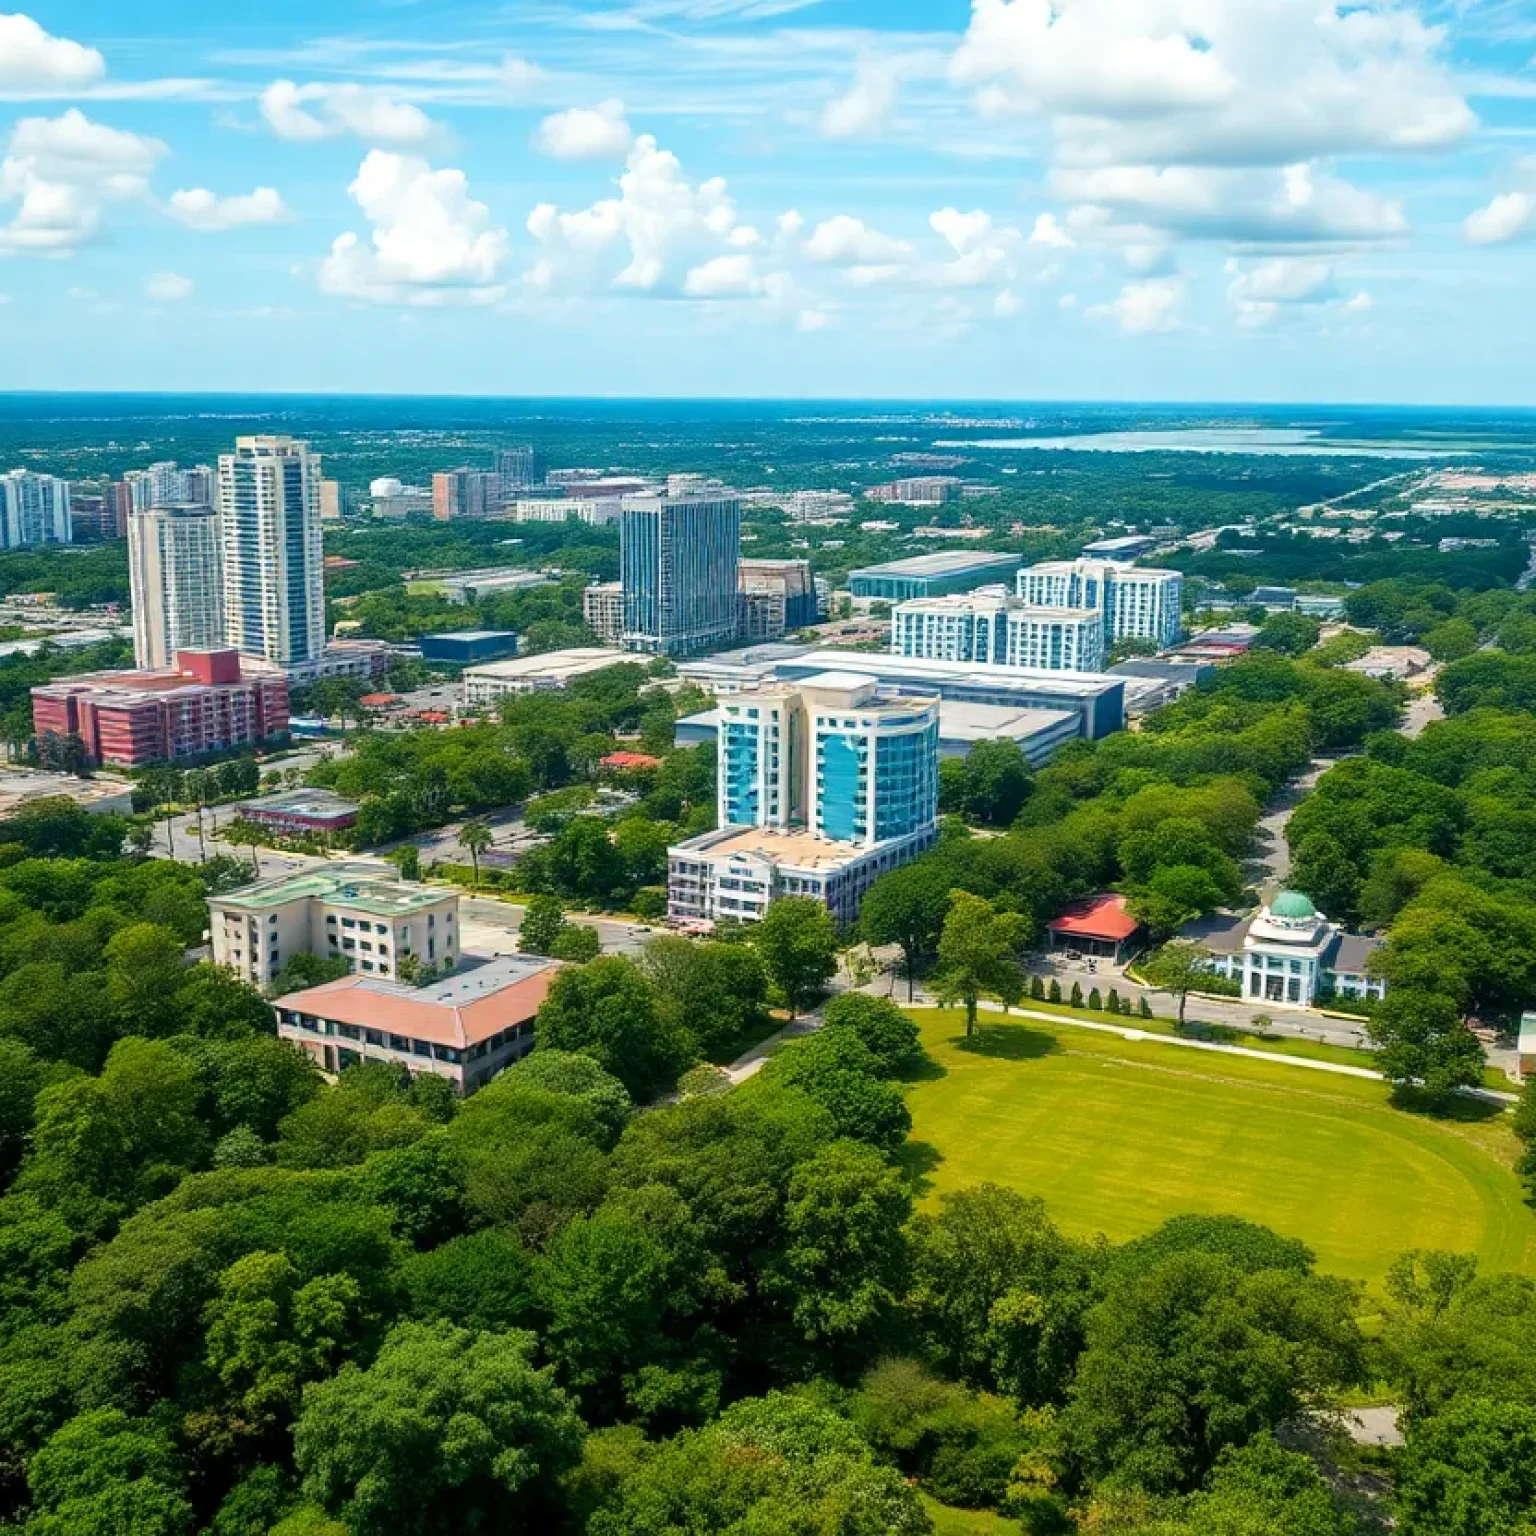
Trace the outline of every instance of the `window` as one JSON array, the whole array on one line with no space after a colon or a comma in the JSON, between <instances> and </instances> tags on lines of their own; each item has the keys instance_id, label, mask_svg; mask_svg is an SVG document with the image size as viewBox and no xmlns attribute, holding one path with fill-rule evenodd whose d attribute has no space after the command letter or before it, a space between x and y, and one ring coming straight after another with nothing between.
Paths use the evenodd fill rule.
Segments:
<instances>
[{"instance_id":1,"label":"window","mask_svg":"<svg viewBox=\"0 0 1536 1536\"><path fill-rule=\"evenodd\" d=\"M345 929L353 929L357 926L353 918L343 917L341 921L341 926Z\"/></svg>"}]
</instances>

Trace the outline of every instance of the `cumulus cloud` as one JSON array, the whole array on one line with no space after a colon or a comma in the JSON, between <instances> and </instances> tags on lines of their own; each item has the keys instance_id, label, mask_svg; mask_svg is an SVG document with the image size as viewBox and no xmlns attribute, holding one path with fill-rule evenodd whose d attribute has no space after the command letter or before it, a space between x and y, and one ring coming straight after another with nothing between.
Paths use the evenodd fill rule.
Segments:
<instances>
[{"instance_id":1,"label":"cumulus cloud","mask_svg":"<svg viewBox=\"0 0 1536 1536\"><path fill-rule=\"evenodd\" d=\"M419 147L444 139L443 129L416 106L399 100L386 89L349 83L311 83L302 86L286 79L273 82L262 93L258 105L262 118L277 137L294 142L316 141L350 135L378 146Z\"/></svg>"},{"instance_id":2,"label":"cumulus cloud","mask_svg":"<svg viewBox=\"0 0 1536 1536\"><path fill-rule=\"evenodd\" d=\"M620 159L626 155L633 140L631 128L625 118L623 101L610 98L594 108L575 108L548 116L540 124L536 138L537 148L551 157L563 160Z\"/></svg>"},{"instance_id":3,"label":"cumulus cloud","mask_svg":"<svg viewBox=\"0 0 1536 1536\"><path fill-rule=\"evenodd\" d=\"M911 243L890 237L849 215L838 215L820 223L803 244L804 253L814 262L838 265L881 266L903 263L912 253Z\"/></svg>"},{"instance_id":4,"label":"cumulus cloud","mask_svg":"<svg viewBox=\"0 0 1536 1536\"><path fill-rule=\"evenodd\" d=\"M1004 289L998 293L993 302L993 315L998 318L1012 318L1020 312L1023 306L1018 297L1010 289Z\"/></svg>"},{"instance_id":5,"label":"cumulus cloud","mask_svg":"<svg viewBox=\"0 0 1536 1536\"><path fill-rule=\"evenodd\" d=\"M178 302L191 297L196 288L192 279L172 272L156 272L145 281L144 289L146 297L155 302Z\"/></svg>"},{"instance_id":6,"label":"cumulus cloud","mask_svg":"<svg viewBox=\"0 0 1536 1536\"><path fill-rule=\"evenodd\" d=\"M1126 285L1115 299L1107 304L1092 307L1086 312L1091 318L1114 321L1125 334L1152 334L1181 329L1186 292L1183 280L1176 277L1164 277Z\"/></svg>"},{"instance_id":7,"label":"cumulus cloud","mask_svg":"<svg viewBox=\"0 0 1536 1536\"><path fill-rule=\"evenodd\" d=\"M288 222L292 216L276 189L263 186L248 194L221 197L206 188L176 190L170 197L169 206L172 216L191 229L203 232L218 232L240 227Z\"/></svg>"},{"instance_id":8,"label":"cumulus cloud","mask_svg":"<svg viewBox=\"0 0 1536 1536\"><path fill-rule=\"evenodd\" d=\"M1046 212L1038 215L1029 237L1029 245L1056 250L1065 250L1074 248L1077 241L1063 228L1054 214Z\"/></svg>"},{"instance_id":9,"label":"cumulus cloud","mask_svg":"<svg viewBox=\"0 0 1536 1536\"><path fill-rule=\"evenodd\" d=\"M759 276L753 257L739 254L715 257L691 269L686 275L683 286L685 296L695 298L737 298L757 296L764 291L763 279Z\"/></svg>"},{"instance_id":10,"label":"cumulus cloud","mask_svg":"<svg viewBox=\"0 0 1536 1536\"><path fill-rule=\"evenodd\" d=\"M504 59L500 68L500 77L503 88L514 100L524 100L536 94L543 86L547 79L546 72L537 64L509 55Z\"/></svg>"},{"instance_id":11,"label":"cumulus cloud","mask_svg":"<svg viewBox=\"0 0 1536 1536\"><path fill-rule=\"evenodd\" d=\"M1349 152L1419 151L1455 143L1472 132L1476 121L1444 57L1444 35L1406 6L1385 1L1351 6L1331 0L1267 0L1263 5L1192 0L974 0L969 28L951 63L951 79L974 90L982 113L1039 112L1053 117L1059 158L1070 164L1283 164Z\"/></svg>"},{"instance_id":12,"label":"cumulus cloud","mask_svg":"<svg viewBox=\"0 0 1536 1536\"><path fill-rule=\"evenodd\" d=\"M1143 228L1125 244L1159 244L1160 232L1253 244L1369 243L1403 237L1409 228L1401 203L1359 187L1303 162L1278 169L1237 169L1137 164L1094 168L1058 168L1052 175L1052 188L1070 201L1138 222Z\"/></svg>"},{"instance_id":13,"label":"cumulus cloud","mask_svg":"<svg viewBox=\"0 0 1536 1536\"><path fill-rule=\"evenodd\" d=\"M713 267L713 258L739 251L754 230L739 223L723 177L690 183L676 155L659 147L650 134L635 139L617 183L618 194L569 213L550 203L537 204L526 221L540 252L524 280L535 293L614 287L639 293L703 297L698 284L713 285L745 270L739 253L733 267ZM694 292L688 291L688 277L703 272L708 276L695 276ZM772 276L764 276L765 292Z\"/></svg>"},{"instance_id":14,"label":"cumulus cloud","mask_svg":"<svg viewBox=\"0 0 1536 1536\"><path fill-rule=\"evenodd\" d=\"M94 122L73 107L57 118L23 118L14 125L0 169L0 203L20 202L15 214L0 230L0 250L64 257L99 235L105 204L147 196L150 173L168 148L160 141Z\"/></svg>"},{"instance_id":15,"label":"cumulus cloud","mask_svg":"<svg viewBox=\"0 0 1536 1536\"><path fill-rule=\"evenodd\" d=\"M348 192L372 225L371 239L366 243L351 231L336 238L319 271L319 285L325 293L361 301L412 307L493 303L502 297L501 270L509 253L507 231L494 223L487 207L471 197L463 171L450 168L435 170L423 159L375 149L364 160Z\"/></svg>"},{"instance_id":16,"label":"cumulus cloud","mask_svg":"<svg viewBox=\"0 0 1536 1536\"><path fill-rule=\"evenodd\" d=\"M1519 190L1498 194L1486 205L1468 216L1463 223L1463 235L1467 242L1476 245L1496 245L1513 241L1531 229L1536 217L1536 196Z\"/></svg>"},{"instance_id":17,"label":"cumulus cloud","mask_svg":"<svg viewBox=\"0 0 1536 1536\"><path fill-rule=\"evenodd\" d=\"M868 57L858 63L853 81L848 90L828 103L820 118L820 133L829 139L850 139L876 136L887 126L896 104L900 71L895 61Z\"/></svg>"},{"instance_id":18,"label":"cumulus cloud","mask_svg":"<svg viewBox=\"0 0 1536 1536\"><path fill-rule=\"evenodd\" d=\"M46 94L88 86L106 74L105 60L97 50L50 34L26 14L0 14L0 92L25 96Z\"/></svg>"},{"instance_id":19,"label":"cumulus cloud","mask_svg":"<svg viewBox=\"0 0 1536 1536\"><path fill-rule=\"evenodd\" d=\"M1271 324L1287 306L1319 305L1338 298L1333 264L1316 258L1279 257L1254 263L1229 260L1225 268L1232 280L1227 289L1239 326L1257 328Z\"/></svg>"}]
</instances>

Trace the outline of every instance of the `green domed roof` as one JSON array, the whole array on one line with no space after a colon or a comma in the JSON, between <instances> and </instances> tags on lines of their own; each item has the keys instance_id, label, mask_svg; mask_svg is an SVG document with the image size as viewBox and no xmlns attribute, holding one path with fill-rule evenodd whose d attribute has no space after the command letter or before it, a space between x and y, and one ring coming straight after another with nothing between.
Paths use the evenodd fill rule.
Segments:
<instances>
[{"instance_id":1,"label":"green domed roof","mask_svg":"<svg viewBox=\"0 0 1536 1536\"><path fill-rule=\"evenodd\" d=\"M1316 910L1311 900L1301 893L1293 891L1283 891L1276 896L1270 909L1272 915L1279 918L1297 920L1309 919L1316 916Z\"/></svg>"}]
</instances>

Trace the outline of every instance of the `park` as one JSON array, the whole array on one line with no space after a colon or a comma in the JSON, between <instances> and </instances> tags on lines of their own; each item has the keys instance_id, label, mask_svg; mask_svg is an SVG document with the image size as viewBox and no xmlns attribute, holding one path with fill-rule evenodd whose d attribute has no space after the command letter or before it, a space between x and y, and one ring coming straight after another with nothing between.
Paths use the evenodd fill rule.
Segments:
<instances>
[{"instance_id":1,"label":"park","mask_svg":"<svg viewBox=\"0 0 1536 1536\"><path fill-rule=\"evenodd\" d=\"M1475 1253L1483 1272L1536 1272L1536 1223L1512 1166L1518 1146L1499 1107L1467 1098L1435 1114L1400 1105L1384 1083L1314 1071L1291 1064L1181 1050L1155 1040L1128 1040L1055 1021L984 1015L975 1038L967 1043L962 1011L921 1010L916 1013L931 1064L908 1092L914 1128L906 1153L923 1199L988 1180L1044 1199L1054 1220L1074 1236L1126 1241L1177 1213L1236 1214L1307 1242L1326 1271L1375 1286L1397 1254L1414 1248Z\"/></svg>"}]
</instances>

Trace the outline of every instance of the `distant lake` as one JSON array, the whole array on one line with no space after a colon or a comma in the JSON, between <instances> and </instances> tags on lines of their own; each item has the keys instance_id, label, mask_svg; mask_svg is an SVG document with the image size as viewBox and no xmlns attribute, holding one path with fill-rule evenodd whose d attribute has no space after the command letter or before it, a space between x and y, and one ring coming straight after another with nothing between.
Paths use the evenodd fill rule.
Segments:
<instances>
[{"instance_id":1,"label":"distant lake","mask_svg":"<svg viewBox=\"0 0 1536 1536\"><path fill-rule=\"evenodd\" d=\"M1288 428L1193 428L1189 429L1116 431L1052 437L936 441L935 448L1129 453L1146 452L1212 453L1269 456L1377 458L1413 461L1465 456L1476 450L1465 447L1443 447L1419 443L1390 444L1324 438L1319 431Z\"/></svg>"}]
</instances>

